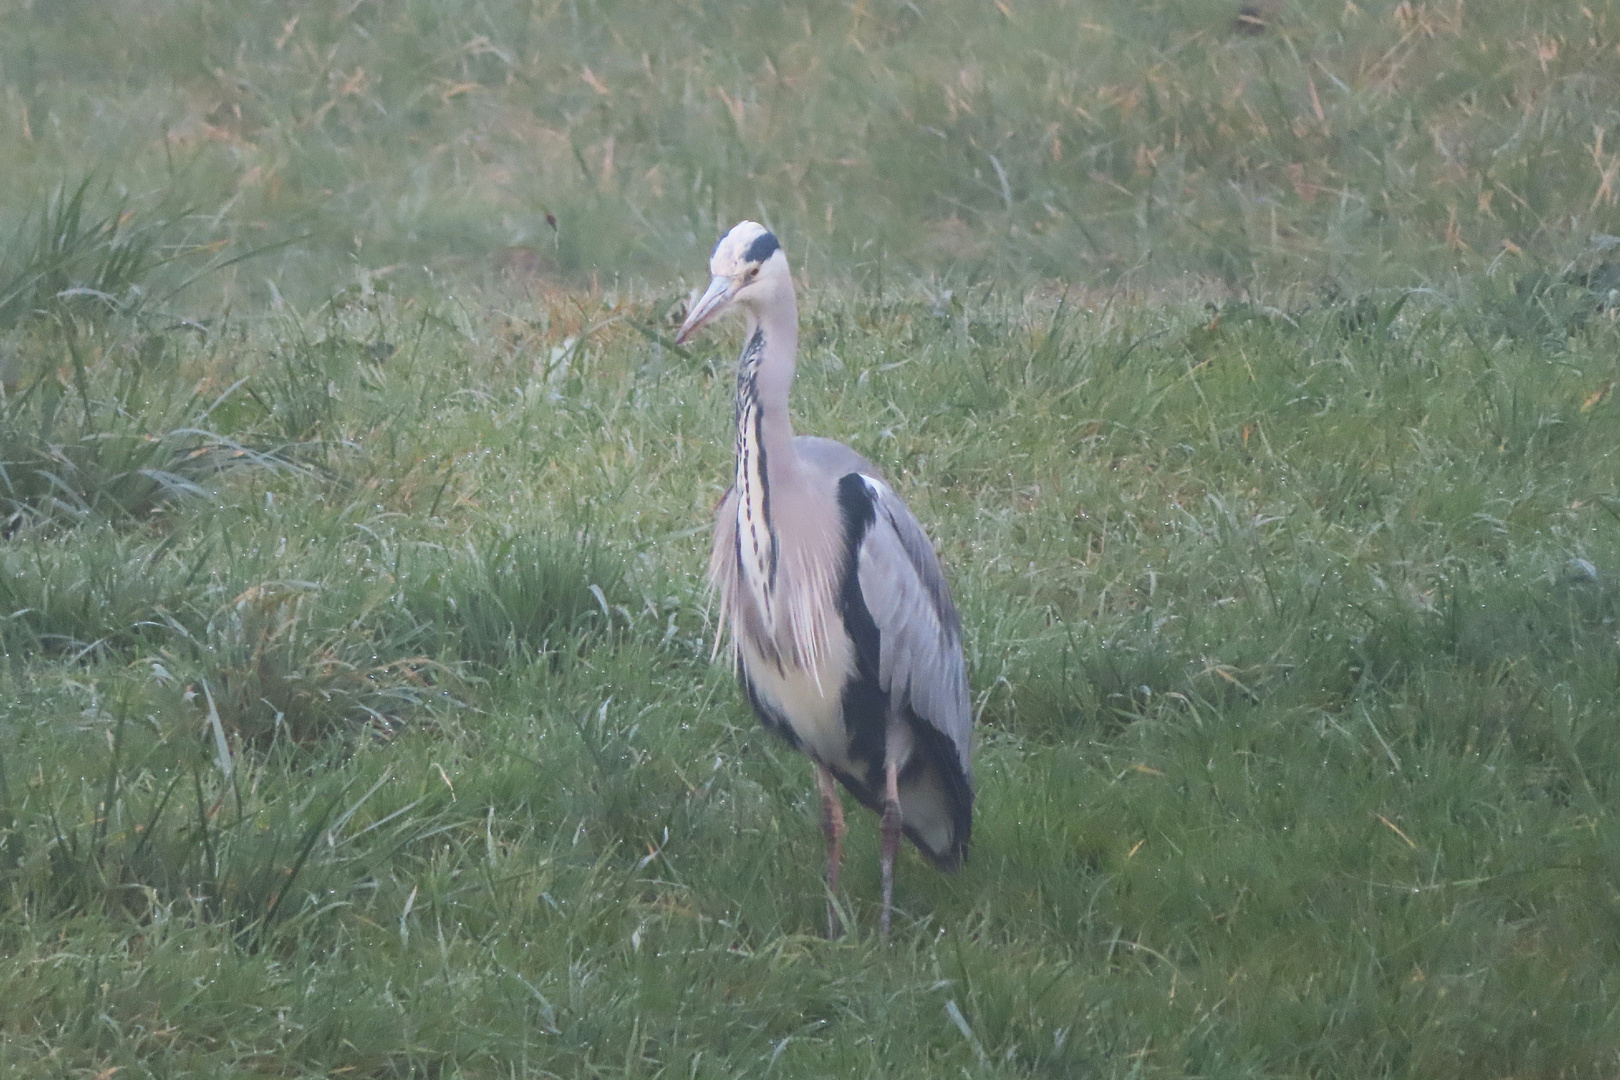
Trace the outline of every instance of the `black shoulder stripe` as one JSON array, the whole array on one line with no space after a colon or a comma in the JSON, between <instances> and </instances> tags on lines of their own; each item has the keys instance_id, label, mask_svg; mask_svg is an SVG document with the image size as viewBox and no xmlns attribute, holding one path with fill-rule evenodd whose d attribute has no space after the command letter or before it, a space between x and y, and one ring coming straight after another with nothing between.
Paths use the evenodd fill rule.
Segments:
<instances>
[{"instance_id":1,"label":"black shoulder stripe","mask_svg":"<svg viewBox=\"0 0 1620 1080\"><path fill-rule=\"evenodd\" d=\"M845 528L846 550L852 564L868 529L875 519L875 508L864 477L860 473L852 472L841 477L838 483L838 500Z\"/></svg>"},{"instance_id":2,"label":"black shoulder stripe","mask_svg":"<svg viewBox=\"0 0 1620 1080\"><path fill-rule=\"evenodd\" d=\"M781 247L776 237L771 233L767 231L758 236L750 245L745 254L745 259L752 263L762 263Z\"/></svg>"},{"instance_id":3,"label":"black shoulder stripe","mask_svg":"<svg viewBox=\"0 0 1620 1080\"><path fill-rule=\"evenodd\" d=\"M881 792L889 696L879 682L881 634L866 604L859 582L859 561L861 548L869 528L875 521L875 506L863 476L852 472L839 479L838 500L843 519L845 540L842 579L839 586L838 609L855 654L855 670L845 683L842 698L842 713L852 761L867 770L866 784L873 790Z\"/></svg>"}]
</instances>

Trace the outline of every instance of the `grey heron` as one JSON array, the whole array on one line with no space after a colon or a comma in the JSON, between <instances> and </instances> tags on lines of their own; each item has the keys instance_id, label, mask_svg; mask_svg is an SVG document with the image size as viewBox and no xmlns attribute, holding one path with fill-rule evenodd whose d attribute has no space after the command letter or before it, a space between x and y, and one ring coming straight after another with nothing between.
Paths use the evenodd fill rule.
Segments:
<instances>
[{"instance_id":1,"label":"grey heron","mask_svg":"<svg viewBox=\"0 0 1620 1080\"><path fill-rule=\"evenodd\" d=\"M882 936L890 933L894 860L902 833L940 869L954 870L966 854L972 825L971 719L958 616L933 546L920 524L874 466L850 448L827 438L793 435L787 404L796 364L798 317L791 272L775 235L757 223L743 220L718 241L710 262L712 282L688 314L675 339L679 345L729 307L742 310L746 328L736 378L735 476L718 511L709 570L743 691L762 724L815 761L827 847L828 936L839 932L836 895L845 827L839 783L881 818Z\"/></svg>"}]
</instances>

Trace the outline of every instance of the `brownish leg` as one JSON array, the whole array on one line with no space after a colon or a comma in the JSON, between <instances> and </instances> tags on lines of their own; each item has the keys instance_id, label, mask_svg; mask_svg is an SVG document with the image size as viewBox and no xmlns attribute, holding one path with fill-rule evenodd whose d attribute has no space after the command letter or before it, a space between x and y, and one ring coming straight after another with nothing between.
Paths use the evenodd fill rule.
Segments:
<instances>
[{"instance_id":1,"label":"brownish leg","mask_svg":"<svg viewBox=\"0 0 1620 1080\"><path fill-rule=\"evenodd\" d=\"M897 785L898 767L895 755L890 754L885 769L885 790L881 829L882 851L881 873L882 887L882 907L880 923L880 936L886 940L890 934L892 914L893 867L899 844L901 832L901 814Z\"/></svg>"},{"instance_id":2,"label":"brownish leg","mask_svg":"<svg viewBox=\"0 0 1620 1080\"><path fill-rule=\"evenodd\" d=\"M817 762L817 778L822 800L822 826L828 845L828 859L826 882L828 892L827 911L827 934L830 939L838 937L842 929L835 903L841 860L841 847L845 824L842 803L835 776L824 766Z\"/></svg>"}]
</instances>

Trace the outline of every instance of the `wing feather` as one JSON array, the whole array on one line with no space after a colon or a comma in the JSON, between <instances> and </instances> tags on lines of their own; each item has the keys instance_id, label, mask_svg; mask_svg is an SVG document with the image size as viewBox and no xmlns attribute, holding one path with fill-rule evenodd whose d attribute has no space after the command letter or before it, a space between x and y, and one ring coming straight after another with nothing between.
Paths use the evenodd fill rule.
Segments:
<instances>
[{"instance_id":1,"label":"wing feather","mask_svg":"<svg viewBox=\"0 0 1620 1080\"><path fill-rule=\"evenodd\" d=\"M873 501L874 519L859 549L858 573L862 594L880 634L879 682L892 698L908 702L913 714L950 740L965 778L971 780L971 714L960 636L960 622L941 567L926 533L898 496L882 482L866 475L864 481Z\"/></svg>"}]
</instances>

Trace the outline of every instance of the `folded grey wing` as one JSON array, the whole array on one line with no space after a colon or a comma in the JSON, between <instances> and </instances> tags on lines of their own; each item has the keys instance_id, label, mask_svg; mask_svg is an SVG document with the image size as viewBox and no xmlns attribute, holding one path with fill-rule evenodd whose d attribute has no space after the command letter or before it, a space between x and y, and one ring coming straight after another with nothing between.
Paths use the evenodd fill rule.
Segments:
<instances>
[{"instance_id":1,"label":"folded grey wing","mask_svg":"<svg viewBox=\"0 0 1620 1080\"><path fill-rule=\"evenodd\" d=\"M873 518L859 550L858 577L864 601L879 632L879 683L894 702L907 702L915 716L951 740L963 777L971 783L971 715L958 616L941 568L927 534L898 496L883 483L867 475L863 479L872 501Z\"/></svg>"}]
</instances>

